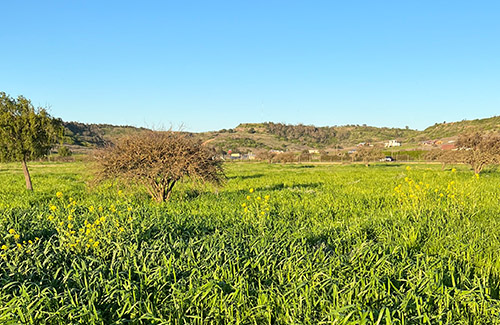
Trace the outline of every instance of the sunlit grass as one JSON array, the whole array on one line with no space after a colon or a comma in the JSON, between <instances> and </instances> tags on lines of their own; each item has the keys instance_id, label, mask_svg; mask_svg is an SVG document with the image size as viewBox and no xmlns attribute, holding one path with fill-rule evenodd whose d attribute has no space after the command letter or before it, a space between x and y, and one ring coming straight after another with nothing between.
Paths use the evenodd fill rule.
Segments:
<instances>
[{"instance_id":1,"label":"sunlit grass","mask_svg":"<svg viewBox=\"0 0 500 325\"><path fill-rule=\"evenodd\" d=\"M500 228L499 216L500 174L492 171L476 176L463 165L441 171L437 165L376 165L372 166L228 164L228 180L225 187L218 188L178 184L171 202L161 204L153 203L141 189L112 184L89 188L90 172L84 163L46 164L31 165L35 193L25 192L22 172L16 164L0 164L0 322L51 323L73 322L107 324L134 323L240 323L244 324L279 323L313 324L326 323L393 323L397 324L476 323L490 324L499 322Z\"/></svg>"}]
</instances>

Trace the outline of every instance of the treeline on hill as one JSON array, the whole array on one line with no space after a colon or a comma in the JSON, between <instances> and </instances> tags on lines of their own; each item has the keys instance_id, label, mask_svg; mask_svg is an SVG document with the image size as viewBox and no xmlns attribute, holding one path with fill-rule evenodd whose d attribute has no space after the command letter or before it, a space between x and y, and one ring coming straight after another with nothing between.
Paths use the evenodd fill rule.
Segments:
<instances>
[{"instance_id":1,"label":"treeline on hill","mask_svg":"<svg viewBox=\"0 0 500 325\"><path fill-rule=\"evenodd\" d=\"M144 128L138 128L131 126L118 126L107 124L88 124L77 122L62 122L65 129L64 134L64 141L66 144L87 147L101 147L111 142L112 139L120 136L133 134L137 132L147 130Z\"/></svg>"},{"instance_id":2,"label":"treeline on hill","mask_svg":"<svg viewBox=\"0 0 500 325\"><path fill-rule=\"evenodd\" d=\"M410 129L390 128L385 127L381 128L362 125L354 125L326 127L319 127L299 124L297 125L291 125L280 123L274 123L270 122L262 124L267 132L274 135L283 140L302 144L318 148L335 145L350 145L362 142L372 142L385 140L395 138L403 138L408 139L417 135L418 131Z\"/></svg>"}]
</instances>

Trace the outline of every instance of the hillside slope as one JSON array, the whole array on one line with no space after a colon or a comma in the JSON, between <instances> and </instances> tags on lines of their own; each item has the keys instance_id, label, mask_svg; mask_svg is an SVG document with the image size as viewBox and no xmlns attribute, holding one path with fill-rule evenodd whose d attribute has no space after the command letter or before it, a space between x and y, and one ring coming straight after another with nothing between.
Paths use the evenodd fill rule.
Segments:
<instances>
[{"instance_id":1,"label":"hillside slope","mask_svg":"<svg viewBox=\"0 0 500 325\"><path fill-rule=\"evenodd\" d=\"M494 117L481 119L469 120L465 120L457 122L443 123L436 124L425 129L422 133L424 135L430 139L444 138L451 137L455 137L462 133L469 132L477 131L484 132L500 132L500 116L496 116Z\"/></svg>"},{"instance_id":2,"label":"hillside slope","mask_svg":"<svg viewBox=\"0 0 500 325\"><path fill-rule=\"evenodd\" d=\"M459 134L470 131L491 132L500 132L500 117L493 117L485 119L467 120L458 122L444 123L437 123L422 131L404 128L375 127L363 125L354 125L323 127L319 127L308 125L291 125L270 122L262 123L243 123L232 129L224 129L217 131L196 133L203 141L207 141L220 152L225 152L229 150L242 152L258 150L280 150L299 151L310 149L348 148L364 142L369 143L382 143L392 139L396 139L409 146L417 146L421 141L456 138ZM103 146L111 142L117 137L142 131L147 129L128 126L118 126L106 124L87 124L75 122L64 122L65 130L65 143L75 148L91 148Z\"/></svg>"}]
</instances>

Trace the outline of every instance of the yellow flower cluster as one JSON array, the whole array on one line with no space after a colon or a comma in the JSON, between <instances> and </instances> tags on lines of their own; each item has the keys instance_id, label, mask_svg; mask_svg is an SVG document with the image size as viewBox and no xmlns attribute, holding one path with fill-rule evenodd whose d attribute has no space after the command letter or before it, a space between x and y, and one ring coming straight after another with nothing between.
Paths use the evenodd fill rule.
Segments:
<instances>
[{"instance_id":1,"label":"yellow flower cluster","mask_svg":"<svg viewBox=\"0 0 500 325\"><path fill-rule=\"evenodd\" d=\"M36 242L40 240L37 236L34 240L22 241L24 242L20 243L20 235L16 230L12 228L8 230L7 241L6 243L1 245L1 247L0 247L2 251L6 251L10 249L11 248L24 249L28 248L26 251L28 253L32 252L29 248L30 245L33 245L35 241ZM2 255L3 257L6 255Z\"/></svg>"},{"instance_id":2,"label":"yellow flower cluster","mask_svg":"<svg viewBox=\"0 0 500 325\"><path fill-rule=\"evenodd\" d=\"M255 194L256 195L246 195L246 201L241 204L245 216L248 217L252 215L254 216L263 217L268 216L270 211L270 203L269 205L270 196L268 195L263 196ZM250 194L254 194L254 190L252 187L249 191Z\"/></svg>"},{"instance_id":3,"label":"yellow flower cluster","mask_svg":"<svg viewBox=\"0 0 500 325\"><path fill-rule=\"evenodd\" d=\"M430 183L425 183L421 181L415 181L410 177L406 176L403 183L397 185L394 189L395 195L402 206L413 209L419 209L431 206L437 204L456 204L464 206L465 203L463 198L467 196L460 192L455 180L448 181L448 182L445 188L437 187L431 187Z\"/></svg>"},{"instance_id":4,"label":"yellow flower cluster","mask_svg":"<svg viewBox=\"0 0 500 325\"><path fill-rule=\"evenodd\" d=\"M72 250L80 252L83 251L96 250L107 242L111 242L111 238L115 239L123 234L127 223L133 221L131 213L132 209L129 205L125 211L112 204L107 208L100 206L96 208L92 205L88 206L79 206L76 200L70 197L67 202L63 199L63 194L59 191L55 196L60 199L58 206L51 204L49 207L50 214L47 216L47 220L52 223L58 234L61 243Z\"/></svg>"}]
</instances>

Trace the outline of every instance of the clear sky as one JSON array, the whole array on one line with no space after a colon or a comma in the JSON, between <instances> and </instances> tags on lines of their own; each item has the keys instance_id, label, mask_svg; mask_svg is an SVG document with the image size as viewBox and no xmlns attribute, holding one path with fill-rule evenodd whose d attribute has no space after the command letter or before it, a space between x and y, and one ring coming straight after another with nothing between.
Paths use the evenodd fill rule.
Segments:
<instances>
[{"instance_id":1,"label":"clear sky","mask_svg":"<svg viewBox=\"0 0 500 325\"><path fill-rule=\"evenodd\" d=\"M425 1L272 1L149 1L37 0L33 1L2 1L0 12L0 90L14 96L22 94L38 106L50 106L51 114L67 120L155 127L183 126L188 131L203 131L234 127L241 122L276 122L327 125L361 124L422 129L437 122L488 117L500 114L500 1L443 1L439 0Z\"/></svg>"}]
</instances>

